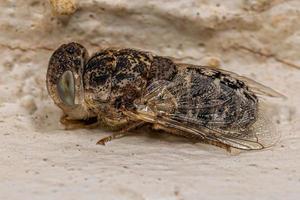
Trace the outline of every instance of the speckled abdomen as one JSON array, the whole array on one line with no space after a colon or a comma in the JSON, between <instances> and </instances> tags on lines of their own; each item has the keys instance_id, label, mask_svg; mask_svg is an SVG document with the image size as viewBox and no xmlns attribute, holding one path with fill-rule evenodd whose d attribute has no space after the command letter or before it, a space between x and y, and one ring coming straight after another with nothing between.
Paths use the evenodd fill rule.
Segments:
<instances>
[{"instance_id":1,"label":"speckled abdomen","mask_svg":"<svg viewBox=\"0 0 300 200\"><path fill-rule=\"evenodd\" d=\"M202 126L209 126L223 128L245 128L254 123L255 122L258 110L258 100L254 93L248 90L244 83L227 76L226 75L214 70L200 67L198 69L194 67L192 68L187 68L180 71L172 81L172 85L169 89L176 99L177 107L173 118L179 119L180 118L183 123L188 123L193 122Z\"/></svg>"}]
</instances>

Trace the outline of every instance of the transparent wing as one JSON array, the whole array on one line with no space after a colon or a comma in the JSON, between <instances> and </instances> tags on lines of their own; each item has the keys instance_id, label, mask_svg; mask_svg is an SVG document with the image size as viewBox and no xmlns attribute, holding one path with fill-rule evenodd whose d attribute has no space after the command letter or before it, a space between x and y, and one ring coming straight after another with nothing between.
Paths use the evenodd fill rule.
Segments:
<instances>
[{"instance_id":1,"label":"transparent wing","mask_svg":"<svg viewBox=\"0 0 300 200\"><path fill-rule=\"evenodd\" d=\"M264 102L260 102L259 110L257 119L254 124L253 124L246 129L226 130L222 130L215 128L211 128L215 131L222 133L218 135L218 140L233 147L240 149L244 149L248 150L255 149L261 149L269 147L275 144L280 139L280 135L276 128L275 122L271 119L272 114L271 110Z\"/></svg>"},{"instance_id":2,"label":"transparent wing","mask_svg":"<svg viewBox=\"0 0 300 200\"><path fill-rule=\"evenodd\" d=\"M272 122L266 115L267 113L263 102L260 103L259 112L256 122L246 129L227 129L225 130L218 128L213 124L201 125L202 123L199 119L189 118L184 115L175 115L173 110L177 109L176 100L170 89L175 90L178 88L179 80L177 83L165 81L158 81L150 85L144 97L144 100L136 104L136 110L124 110L123 113L133 120L141 120L150 123L159 125L167 129L180 131L182 136L185 136L189 138L197 139L200 141L204 141L218 142L238 149L249 150L256 150L265 148L270 146L277 142L279 138L279 135ZM200 109L196 105L194 108L190 107L188 109ZM218 124L218 121L213 122ZM211 104L207 106L214 106Z\"/></svg>"},{"instance_id":3,"label":"transparent wing","mask_svg":"<svg viewBox=\"0 0 300 200\"><path fill-rule=\"evenodd\" d=\"M247 77L238 75L234 73L222 70L224 74L225 73L232 73L230 74L233 78L234 77L240 80L241 80L247 84L252 91L259 95L267 96L272 97L276 97L286 99L286 97L282 94L276 91L271 88L266 86L251 79Z\"/></svg>"},{"instance_id":4,"label":"transparent wing","mask_svg":"<svg viewBox=\"0 0 300 200\"><path fill-rule=\"evenodd\" d=\"M222 69L218 69L208 66L202 66L183 64L178 64L179 67L186 68L196 68L209 69L209 70L222 72L222 73L230 76L234 78L242 81L246 83L247 87L248 85L250 89L258 95L266 96L270 97L274 97L286 99L286 98L287 97L282 94L269 87L255 81L247 77L239 75L233 72Z\"/></svg>"}]
</instances>

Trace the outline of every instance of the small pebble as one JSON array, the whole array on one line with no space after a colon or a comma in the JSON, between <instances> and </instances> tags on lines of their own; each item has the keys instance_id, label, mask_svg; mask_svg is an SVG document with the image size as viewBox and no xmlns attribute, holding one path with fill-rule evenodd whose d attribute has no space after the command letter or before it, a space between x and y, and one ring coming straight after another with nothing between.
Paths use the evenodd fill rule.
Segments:
<instances>
[{"instance_id":1,"label":"small pebble","mask_svg":"<svg viewBox=\"0 0 300 200\"><path fill-rule=\"evenodd\" d=\"M207 66L211 67L218 68L220 67L221 63L220 59L217 57L209 56L204 58L203 58L201 62L202 63Z\"/></svg>"},{"instance_id":2,"label":"small pebble","mask_svg":"<svg viewBox=\"0 0 300 200\"><path fill-rule=\"evenodd\" d=\"M73 14L76 10L77 8L76 4L76 0L50 0L50 3L52 7L52 10L56 13L60 15L69 15Z\"/></svg>"}]
</instances>

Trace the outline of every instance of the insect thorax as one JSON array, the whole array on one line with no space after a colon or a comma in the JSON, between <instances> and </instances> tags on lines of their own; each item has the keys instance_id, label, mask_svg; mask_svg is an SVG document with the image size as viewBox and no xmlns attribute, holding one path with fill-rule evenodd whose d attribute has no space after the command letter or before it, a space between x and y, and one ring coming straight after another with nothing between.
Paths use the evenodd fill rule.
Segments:
<instances>
[{"instance_id":1,"label":"insect thorax","mask_svg":"<svg viewBox=\"0 0 300 200\"><path fill-rule=\"evenodd\" d=\"M85 92L85 97L88 104L101 111L113 108L117 109L123 106L130 107L134 100L141 97L146 88L152 81L160 79L167 80L172 80L176 73L177 72L175 64L169 59L156 56L146 52L129 49L123 49L119 50L113 49L107 49L96 54L90 58L85 67L83 75L83 81Z\"/></svg>"}]
</instances>

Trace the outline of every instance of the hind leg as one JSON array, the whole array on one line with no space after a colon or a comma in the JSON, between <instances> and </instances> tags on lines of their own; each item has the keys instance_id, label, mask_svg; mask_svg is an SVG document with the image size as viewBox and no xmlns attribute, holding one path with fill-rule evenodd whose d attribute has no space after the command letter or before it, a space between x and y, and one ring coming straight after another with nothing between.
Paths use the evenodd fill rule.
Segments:
<instances>
[{"instance_id":1,"label":"hind leg","mask_svg":"<svg viewBox=\"0 0 300 200\"><path fill-rule=\"evenodd\" d=\"M228 152L231 152L231 148L229 145L222 143L221 142L212 140L206 139L202 137L197 136L193 134L190 134L186 132L181 131L176 129L170 128L157 124L153 124L153 129L158 130L162 130L168 133L178 136L184 137L193 141L198 142L199 142L216 146L224 149Z\"/></svg>"}]
</instances>

